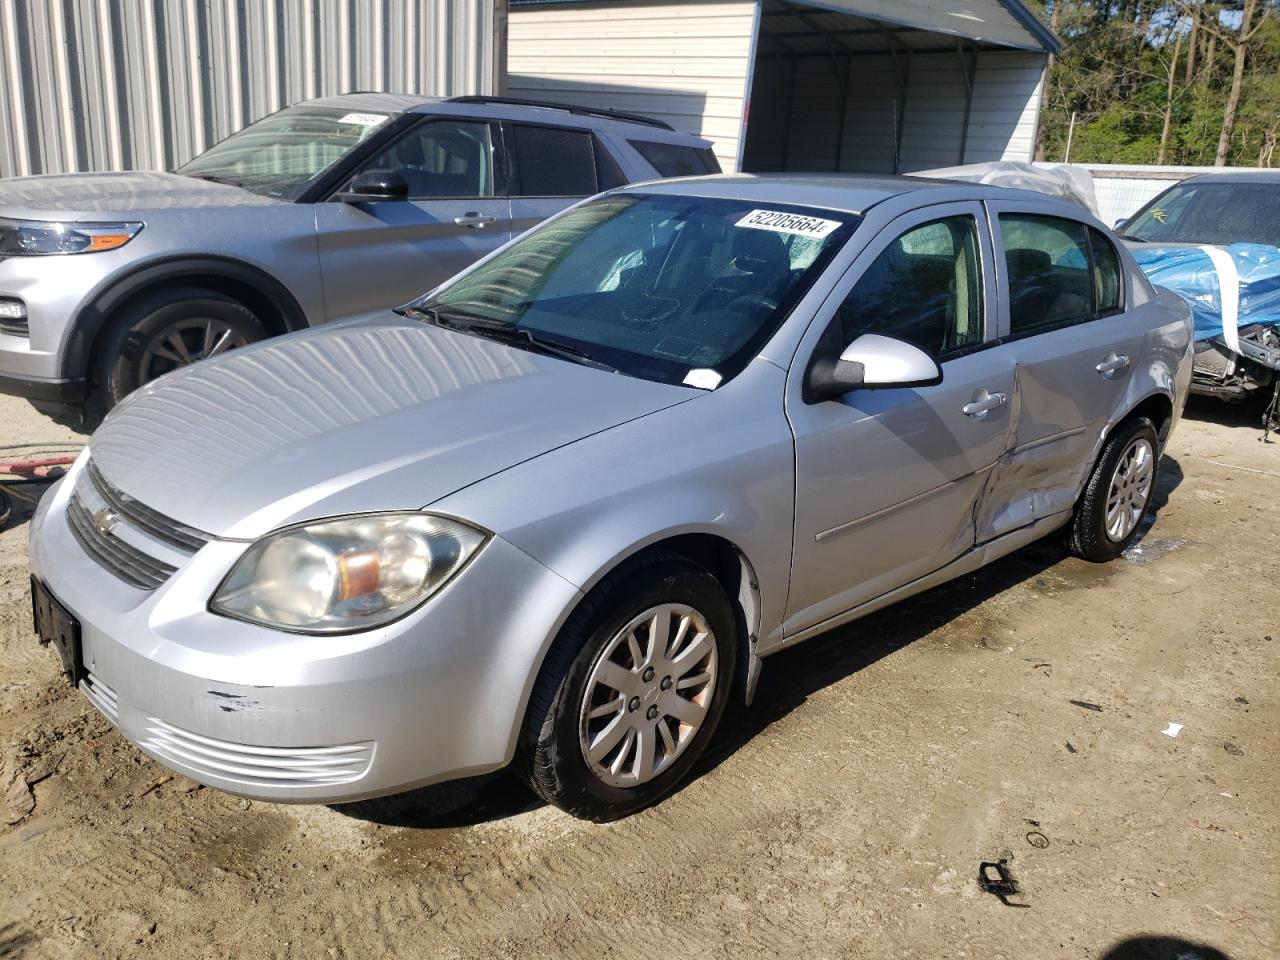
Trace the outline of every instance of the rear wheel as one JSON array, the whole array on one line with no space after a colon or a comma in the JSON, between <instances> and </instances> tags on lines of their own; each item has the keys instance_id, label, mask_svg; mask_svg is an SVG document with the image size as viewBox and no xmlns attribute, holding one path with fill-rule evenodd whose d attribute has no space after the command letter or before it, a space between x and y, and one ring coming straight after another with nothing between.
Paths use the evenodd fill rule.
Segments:
<instances>
[{"instance_id":1,"label":"rear wheel","mask_svg":"<svg viewBox=\"0 0 1280 960\"><path fill-rule=\"evenodd\" d=\"M736 647L734 620L728 598L714 577L702 567L676 554L656 554L627 565L610 575L585 598L557 637L536 683L528 711L518 763L531 787L544 799L579 817L600 821L622 817L662 799L676 789L707 744L724 711L731 689Z\"/></svg>"},{"instance_id":2,"label":"rear wheel","mask_svg":"<svg viewBox=\"0 0 1280 960\"><path fill-rule=\"evenodd\" d=\"M1160 444L1154 425L1146 417L1137 417L1122 424L1108 440L1079 501L1068 532L1068 546L1075 555L1094 562L1104 562L1119 556L1138 534L1151 503L1157 478Z\"/></svg>"},{"instance_id":3,"label":"rear wheel","mask_svg":"<svg viewBox=\"0 0 1280 960\"><path fill-rule=\"evenodd\" d=\"M116 319L102 343L98 359L95 395L103 414L139 386L182 366L219 355L270 335L261 320L240 301L214 291L195 288L179 288L158 292L128 307Z\"/></svg>"}]
</instances>

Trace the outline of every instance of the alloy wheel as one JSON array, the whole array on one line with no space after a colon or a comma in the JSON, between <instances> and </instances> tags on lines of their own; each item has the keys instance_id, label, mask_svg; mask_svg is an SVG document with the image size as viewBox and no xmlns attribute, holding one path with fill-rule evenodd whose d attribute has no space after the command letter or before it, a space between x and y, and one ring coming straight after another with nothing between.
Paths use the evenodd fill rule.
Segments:
<instances>
[{"instance_id":1,"label":"alloy wheel","mask_svg":"<svg viewBox=\"0 0 1280 960\"><path fill-rule=\"evenodd\" d=\"M700 730L713 697L718 674L717 643L705 617L689 605L670 603L652 607L632 619L606 643L588 675L580 716L580 746L583 757L595 776L608 785L634 788L659 776L682 754Z\"/></svg>"},{"instance_id":2,"label":"alloy wheel","mask_svg":"<svg viewBox=\"0 0 1280 960\"><path fill-rule=\"evenodd\" d=\"M1106 533L1111 542L1121 542L1132 532L1142 517L1151 495L1154 475L1155 453L1152 444L1144 437L1137 437L1125 450L1118 461L1109 486L1106 507Z\"/></svg>"},{"instance_id":3,"label":"alloy wheel","mask_svg":"<svg viewBox=\"0 0 1280 960\"><path fill-rule=\"evenodd\" d=\"M162 330L147 344L140 361L141 382L147 382L174 369L224 353L229 350L247 345L250 341L224 321L211 318L188 318L174 323Z\"/></svg>"}]
</instances>

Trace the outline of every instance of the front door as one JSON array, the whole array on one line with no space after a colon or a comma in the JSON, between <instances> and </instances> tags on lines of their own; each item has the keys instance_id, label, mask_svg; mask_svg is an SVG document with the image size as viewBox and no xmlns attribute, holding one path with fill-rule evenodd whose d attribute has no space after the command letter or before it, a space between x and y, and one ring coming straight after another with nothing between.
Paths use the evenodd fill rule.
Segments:
<instances>
[{"instance_id":1,"label":"front door","mask_svg":"<svg viewBox=\"0 0 1280 960\"><path fill-rule=\"evenodd\" d=\"M435 117L416 126L364 166L362 170L392 170L402 175L409 184L409 200L350 203L333 201L315 204L319 253L327 317L330 321L400 305L417 297L508 241L511 235L510 201L505 195L502 158L496 126L486 121Z\"/></svg>"},{"instance_id":2,"label":"front door","mask_svg":"<svg viewBox=\"0 0 1280 960\"><path fill-rule=\"evenodd\" d=\"M1012 366L998 347L994 347L995 287L990 265L990 239L980 204L955 202L915 211L888 226L858 259L831 299L842 346L864 333L877 333L909 341L934 356L944 373L940 385L919 388L854 390L839 400L806 405L793 381L788 388L788 414L795 437L797 478L792 575L784 633L800 632L948 564L974 545L974 514L988 475L1007 448L1014 383ZM791 379L802 376L813 350L801 349Z\"/></svg>"},{"instance_id":3,"label":"front door","mask_svg":"<svg viewBox=\"0 0 1280 960\"><path fill-rule=\"evenodd\" d=\"M1008 291L1001 323L1005 351L1016 368L1018 406L1014 412L1012 451L994 476L977 523L980 543L1036 521L1071 511L1099 443L1121 402L1141 353L1147 322L1126 310L1120 262L1110 240L1099 230L1073 219L1042 215L1015 201L989 204L996 229L1000 288Z\"/></svg>"}]
</instances>

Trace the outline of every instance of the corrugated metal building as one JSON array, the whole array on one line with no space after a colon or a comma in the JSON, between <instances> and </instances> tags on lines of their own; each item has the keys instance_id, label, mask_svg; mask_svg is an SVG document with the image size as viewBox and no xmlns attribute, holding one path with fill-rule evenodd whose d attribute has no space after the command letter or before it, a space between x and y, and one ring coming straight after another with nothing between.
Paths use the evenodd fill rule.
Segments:
<instances>
[{"instance_id":1,"label":"corrugated metal building","mask_svg":"<svg viewBox=\"0 0 1280 960\"><path fill-rule=\"evenodd\" d=\"M0 0L0 177L87 170L170 169L252 121L297 100L358 90L387 90L445 96L499 92L501 85L506 0Z\"/></svg>"},{"instance_id":2,"label":"corrugated metal building","mask_svg":"<svg viewBox=\"0 0 1280 960\"><path fill-rule=\"evenodd\" d=\"M540 97L646 113L713 140L724 169L899 172L999 159L1032 160L1047 55L1058 50L1058 40L1017 0L968 0L962 5L923 0L510 0L507 87L513 96Z\"/></svg>"}]
</instances>

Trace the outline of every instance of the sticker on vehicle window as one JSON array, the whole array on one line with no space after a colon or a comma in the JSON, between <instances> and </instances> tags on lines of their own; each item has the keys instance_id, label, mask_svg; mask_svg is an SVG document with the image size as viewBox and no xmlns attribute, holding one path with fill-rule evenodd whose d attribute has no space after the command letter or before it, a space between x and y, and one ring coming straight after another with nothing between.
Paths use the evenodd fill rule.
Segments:
<instances>
[{"instance_id":1,"label":"sticker on vehicle window","mask_svg":"<svg viewBox=\"0 0 1280 960\"><path fill-rule=\"evenodd\" d=\"M739 227L767 230L780 233L820 238L825 237L841 226L840 222L786 212L756 209L741 218L735 225Z\"/></svg>"},{"instance_id":2,"label":"sticker on vehicle window","mask_svg":"<svg viewBox=\"0 0 1280 960\"><path fill-rule=\"evenodd\" d=\"M376 126L386 121L389 116L379 114L354 112L344 115L339 119L339 123L363 126Z\"/></svg>"}]
</instances>

